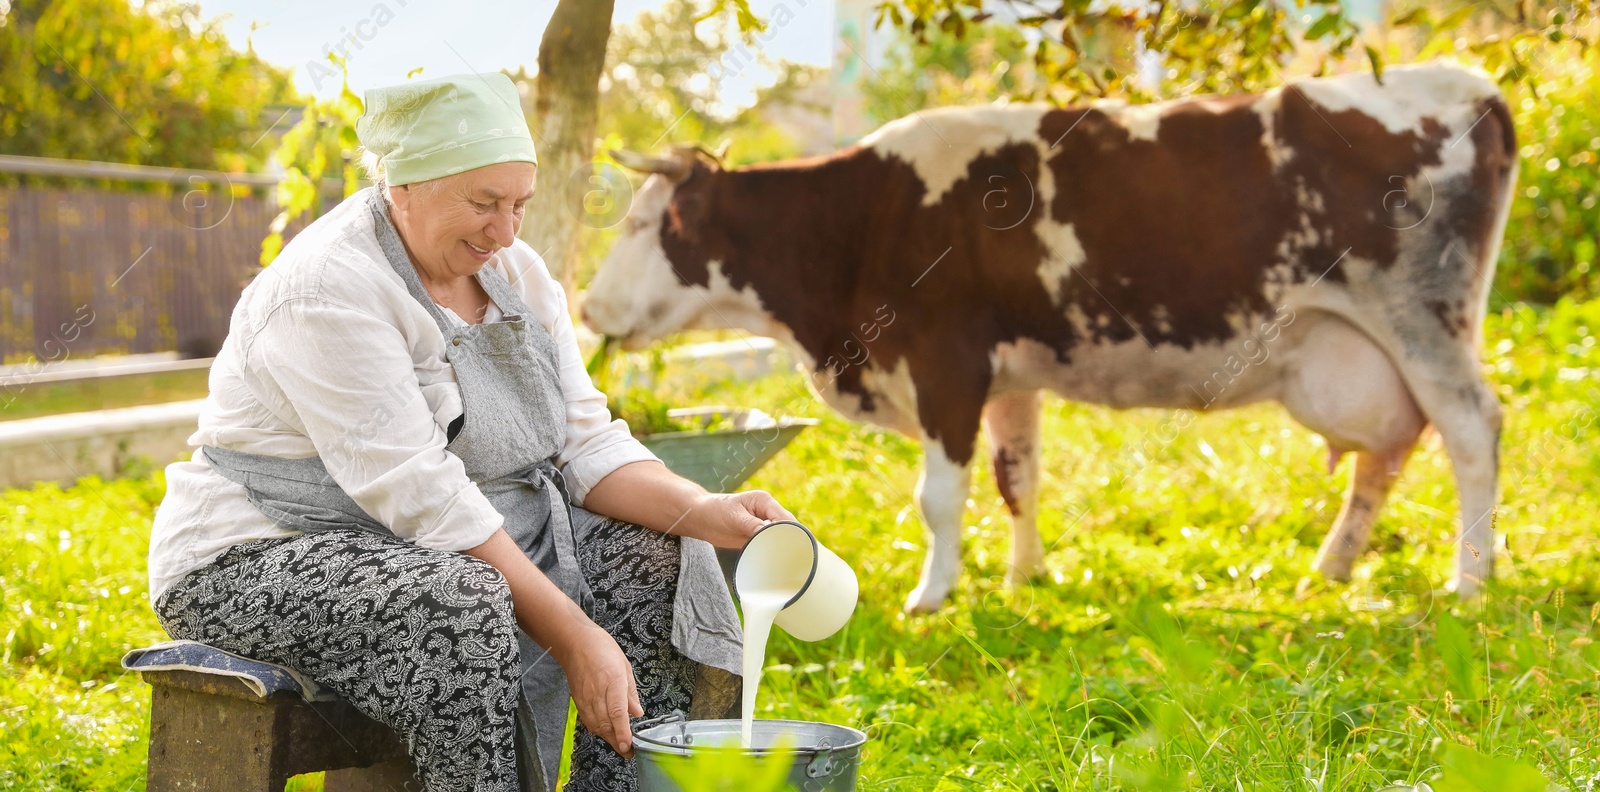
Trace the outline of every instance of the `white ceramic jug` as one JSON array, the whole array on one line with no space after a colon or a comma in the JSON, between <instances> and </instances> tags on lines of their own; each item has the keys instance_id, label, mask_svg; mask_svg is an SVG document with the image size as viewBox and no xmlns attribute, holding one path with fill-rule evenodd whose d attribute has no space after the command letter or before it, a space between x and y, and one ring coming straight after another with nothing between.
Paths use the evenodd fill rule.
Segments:
<instances>
[{"instance_id":1,"label":"white ceramic jug","mask_svg":"<svg viewBox=\"0 0 1600 792\"><path fill-rule=\"evenodd\" d=\"M775 521L759 530L744 548L735 572L735 585L742 598L751 592L794 591L774 621L793 637L805 641L818 641L833 635L848 621L858 600L858 583L854 571L843 559L821 544L809 529L796 521Z\"/></svg>"}]
</instances>

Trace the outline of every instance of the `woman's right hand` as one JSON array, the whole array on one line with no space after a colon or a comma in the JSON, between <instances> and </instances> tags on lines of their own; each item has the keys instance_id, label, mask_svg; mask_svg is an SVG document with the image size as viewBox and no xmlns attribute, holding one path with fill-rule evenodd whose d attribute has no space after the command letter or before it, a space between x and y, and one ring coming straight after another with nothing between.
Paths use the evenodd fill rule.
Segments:
<instances>
[{"instance_id":1,"label":"woman's right hand","mask_svg":"<svg viewBox=\"0 0 1600 792\"><path fill-rule=\"evenodd\" d=\"M481 544L463 552L486 561L502 573L508 583L517 620L525 632L547 651L566 673L570 692L583 725L623 755L632 758L632 742L628 715L643 716L631 665L612 637L587 617L578 605L550 581L502 528Z\"/></svg>"},{"instance_id":2,"label":"woman's right hand","mask_svg":"<svg viewBox=\"0 0 1600 792\"><path fill-rule=\"evenodd\" d=\"M632 737L628 716L643 716L631 665L611 635L598 626L589 622L577 629L558 646L552 646L550 652L566 673L570 692L582 724L591 732L599 736L626 758L632 758Z\"/></svg>"}]
</instances>

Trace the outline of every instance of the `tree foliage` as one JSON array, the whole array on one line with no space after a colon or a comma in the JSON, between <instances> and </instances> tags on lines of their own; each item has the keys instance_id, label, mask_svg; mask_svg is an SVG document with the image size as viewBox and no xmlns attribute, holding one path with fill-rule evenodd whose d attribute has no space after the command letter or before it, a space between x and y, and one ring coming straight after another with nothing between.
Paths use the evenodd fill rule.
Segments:
<instances>
[{"instance_id":1,"label":"tree foliage","mask_svg":"<svg viewBox=\"0 0 1600 792\"><path fill-rule=\"evenodd\" d=\"M1549 304L1567 293L1583 299L1600 295L1600 271L1597 267L1597 241L1600 237L1600 159L1600 51L1592 48L1581 57L1554 59L1536 68L1537 90L1531 84L1512 92L1513 114L1521 145L1517 194L1512 206L1497 272L1496 302L1523 298Z\"/></svg>"},{"instance_id":2,"label":"tree foliage","mask_svg":"<svg viewBox=\"0 0 1600 792\"><path fill-rule=\"evenodd\" d=\"M771 20L746 19L747 5L729 0L712 4L690 0L670 0L659 9L643 13L632 23L614 28L601 85L600 137L629 148L645 150L675 142L717 145L730 142L733 162L747 162L783 158L797 153L797 144L773 126L764 113L776 106L805 104L807 89L827 79L824 69L777 60L763 53L757 38ZM738 106L733 87L765 77L765 84L758 89L750 106Z\"/></svg>"},{"instance_id":3,"label":"tree foliage","mask_svg":"<svg viewBox=\"0 0 1600 792\"><path fill-rule=\"evenodd\" d=\"M1295 53L1299 39L1324 42L1332 56L1342 56L1357 44L1359 29L1339 3L1328 0L1292 0L1288 3L1236 0L1215 3L1131 2L1122 4L1080 0L909 0L880 4L878 21L907 31L920 44L940 35L963 39L991 22L1025 31L1027 60L1040 79L1017 98L1070 102L1085 98L1119 97L1137 101L1155 99L1169 91L1174 94L1237 92L1270 84ZM1305 27L1298 37L1293 30L1299 20Z\"/></svg>"},{"instance_id":4,"label":"tree foliage","mask_svg":"<svg viewBox=\"0 0 1600 792\"><path fill-rule=\"evenodd\" d=\"M289 73L263 62L250 49L240 53L229 44L216 21L203 20L195 3L152 0L135 7L127 0L0 0L0 153L181 167L244 170L260 164L268 152L252 148L274 119L264 109L294 99Z\"/></svg>"},{"instance_id":5,"label":"tree foliage","mask_svg":"<svg viewBox=\"0 0 1600 792\"><path fill-rule=\"evenodd\" d=\"M1381 25L1364 27L1339 0L1226 0L1206 3L1151 0L887 0L878 6L878 24L907 32L919 45L938 41L941 36L965 40L1001 25L1023 32L1029 61L1041 79L1006 94L1012 98L1069 102L1085 98L1116 97L1142 101L1169 96L1250 91L1281 83L1285 74L1318 74L1340 67L1340 62L1357 56L1380 73L1386 60L1383 43L1391 35L1419 36L1434 52L1455 51L1481 64L1503 83L1536 79L1531 53L1550 43L1574 42L1585 48L1593 39L1593 2L1405 2Z\"/></svg>"},{"instance_id":6,"label":"tree foliage","mask_svg":"<svg viewBox=\"0 0 1600 792\"><path fill-rule=\"evenodd\" d=\"M939 30L926 33L919 41L906 36L893 37L885 53L885 63L876 70L875 79L863 80L859 87L863 95L866 116L876 126L925 108L986 101L1001 97L1032 97L1044 94L1045 84L1031 60L1027 36L1014 27L987 21L961 36Z\"/></svg>"},{"instance_id":7,"label":"tree foliage","mask_svg":"<svg viewBox=\"0 0 1600 792\"><path fill-rule=\"evenodd\" d=\"M357 155L360 143L354 126L364 111L364 102L350 89L346 64L340 56L329 55L341 78L341 92L332 99L316 101L306 106L300 120L282 136L271 157L284 173L276 188L276 200L280 210L262 243L260 262L263 267L270 264L285 244L284 233L291 223L308 214L313 218L320 215L329 196L330 181L341 197L348 197L360 187L362 176Z\"/></svg>"}]
</instances>

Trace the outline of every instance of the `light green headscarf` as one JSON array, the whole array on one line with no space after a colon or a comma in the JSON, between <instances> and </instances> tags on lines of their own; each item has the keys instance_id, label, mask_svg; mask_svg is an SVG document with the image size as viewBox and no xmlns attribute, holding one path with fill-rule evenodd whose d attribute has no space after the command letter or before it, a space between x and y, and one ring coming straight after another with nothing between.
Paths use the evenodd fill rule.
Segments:
<instances>
[{"instance_id":1,"label":"light green headscarf","mask_svg":"<svg viewBox=\"0 0 1600 792\"><path fill-rule=\"evenodd\" d=\"M521 108L519 95L511 80L501 72L459 75L368 90L365 94L365 112L355 125L359 140L366 149L381 157L387 183L396 186L429 180L500 162L519 161L538 164L534 144Z\"/></svg>"}]
</instances>

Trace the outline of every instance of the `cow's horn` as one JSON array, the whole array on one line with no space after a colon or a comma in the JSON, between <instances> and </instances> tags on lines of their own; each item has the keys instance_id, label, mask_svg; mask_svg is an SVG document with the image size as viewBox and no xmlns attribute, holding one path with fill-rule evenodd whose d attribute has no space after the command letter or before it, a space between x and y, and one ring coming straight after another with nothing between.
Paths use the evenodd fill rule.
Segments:
<instances>
[{"instance_id":1,"label":"cow's horn","mask_svg":"<svg viewBox=\"0 0 1600 792\"><path fill-rule=\"evenodd\" d=\"M730 142L725 142L715 149L699 143L685 146L675 146L674 151L679 154L680 158L693 159L697 153L707 158L719 167L723 167L723 161L730 146Z\"/></svg>"},{"instance_id":2,"label":"cow's horn","mask_svg":"<svg viewBox=\"0 0 1600 792\"><path fill-rule=\"evenodd\" d=\"M688 169L687 163L675 158L652 157L628 150L617 149L610 152L611 158L625 167L642 172L661 174L674 181L680 180L687 175Z\"/></svg>"}]
</instances>

